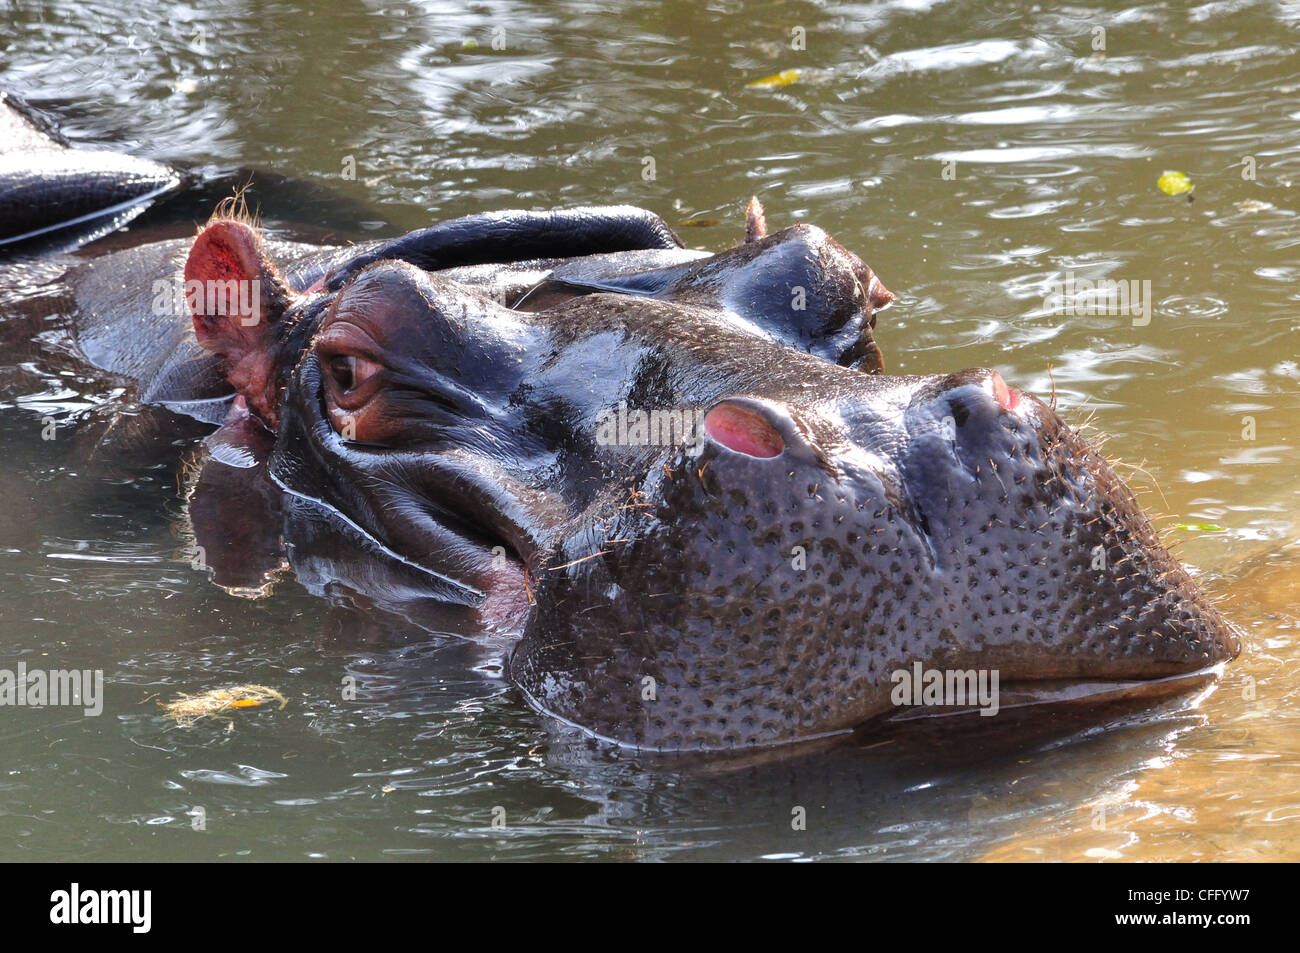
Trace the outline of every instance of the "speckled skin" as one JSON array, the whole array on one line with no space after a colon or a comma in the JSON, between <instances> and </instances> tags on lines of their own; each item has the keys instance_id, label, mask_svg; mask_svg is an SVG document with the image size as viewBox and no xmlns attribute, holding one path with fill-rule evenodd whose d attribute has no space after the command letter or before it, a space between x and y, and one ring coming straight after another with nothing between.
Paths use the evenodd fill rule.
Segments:
<instances>
[{"instance_id":1,"label":"speckled skin","mask_svg":"<svg viewBox=\"0 0 1300 953\"><path fill-rule=\"evenodd\" d=\"M710 441L700 450L682 449L622 469L625 509L610 498L588 510L582 531L567 533L559 561L569 568L540 575L539 610L512 662L512 675L540 706L598 734L634 746L661 749L718 749L760 745L847 729L891 711L889 674L918 660L933 669L997 669L1003 681L1054 678L1143 679L1197 670L1237 653L1237 638L1164 548L1116 473L1049 409L1031 397L1010 413L993 400L989 372L976 370L941 378L872 378L791 355L766 354L759 344L715 338L713 358L696 370L711 386L678 390L660 399L710 402L737 393L757 404L785 438L785 452L771 460L745 456ZM648 339L665 333L657 315L638 322L625 314L619 320ZM646 676L654 679L654 700L646 700Z\"/></svg>"}]
</instances>

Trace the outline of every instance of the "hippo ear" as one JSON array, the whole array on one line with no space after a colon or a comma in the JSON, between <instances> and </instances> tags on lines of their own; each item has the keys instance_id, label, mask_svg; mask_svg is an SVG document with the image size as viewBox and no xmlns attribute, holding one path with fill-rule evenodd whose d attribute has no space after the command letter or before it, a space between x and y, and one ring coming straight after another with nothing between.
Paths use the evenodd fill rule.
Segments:
<instances>
[{"instance_id":1,"label":"hippo ear","mask_svg":"<svg viewBox=\"0 0 1300 953\"><path fill-rule=\"evenodd\" d=\"M245 351L259 342L288 306L291 293L286 281L266 254L259 233L244 222L220 219L204 228L192 246L185 266L186 298L194 320L196 335L205 348L224 354Z\"/></svg>"},{"instance_id":2,"label":"hippo ear","mask_svg":"<svg viewBox=\"0 0 1300 953\"><path fill-rule=\"evenodd\" d=\"M194 240L184 270L186 300L192 315L196 338L202 347L221 356L228 381L247 399L248 407L268 422L274 419L276 325L294 297L283 276L267 256L258 231L241 221L219 220L208 225Z\"/></svg>"},{"instance_id":3,"label":"hippo ear","mask_svg":"<svg viewBox=\"0 0 1300 953\"><path fill-rule=\"evenodd\" d=\"M705 433L716 442L735 452L758 458L771 458L777 456L785 450L785 442L776 426L757 408L735 400L724 400L713 406L706 414L703 421Z\"/></svg>"}]
</instances>

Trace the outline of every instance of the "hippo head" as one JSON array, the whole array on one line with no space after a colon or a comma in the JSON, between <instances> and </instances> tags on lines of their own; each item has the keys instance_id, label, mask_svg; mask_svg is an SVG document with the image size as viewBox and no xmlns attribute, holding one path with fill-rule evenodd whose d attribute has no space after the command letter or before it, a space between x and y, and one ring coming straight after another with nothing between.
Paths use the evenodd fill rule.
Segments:
<instances>
[{"instance_id":1,"label":"hippo head","mask_svg":"<svg viewBox=\"0 0 1300 953\"><path fill-rule=\"evenodd\" d=\"M336 291L297 295L274 283L265 326L253 332L196 315L200 336L226 345L232 381L277 431L270 471L285 491L340 516L394 558L418 567L445 599L480 610L485 624L515 633L509 676L537 707L604 739L653 750L712 750L766 746L846 732L895 712L896 673L910 669L995 671L1002 686L1135 686L1204 672L1238 652L1237 636L1159 540L1125 485L1107 463L1045 404L981 368L943 376L892 377L818 350L846 327L823 328L825 313L853 314L863 330L875 321L869 271L818 231L801 227L758 239L736 255L748 267L770 247L782 262L817 262L823 273L813 284L830 304L792 315L789 291L765 268L761 295L730 286L727 300L708 298L730 252L681 273L646 285L652 293L581 293L534 313L508 309L447 276L392 259L369 262ZM245 277L274 273L251 237L227 229L239 251L219 258ZM190 259L195 274L212 270L214 257L201 237ZM864 353L858 332L834 347Z\"/></svg>"}]
</instances>

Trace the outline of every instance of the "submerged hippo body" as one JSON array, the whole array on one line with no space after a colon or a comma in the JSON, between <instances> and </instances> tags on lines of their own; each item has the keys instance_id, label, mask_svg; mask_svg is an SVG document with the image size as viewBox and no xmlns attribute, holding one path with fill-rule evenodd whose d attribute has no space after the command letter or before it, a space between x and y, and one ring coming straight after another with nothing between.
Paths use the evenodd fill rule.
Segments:
<instances>
[{"instance_id":1,"label":"submerged hippo body","mask_svg":"<svg viewBox=\"0 0 1300 953\"><path fill-rule=\"evenodd\" d=\"M137 215L154 199L179 187L184 179L178 172L162 164L103 149L72 147L49 121L18 97L0 92L0 252L58 233L74 245L110 231Z\"/></svg>"},{"instance_id":2,"label":"submerged hippo body","mask_svg":"<svg viewBox=\"0 0 1300 953\"><path fill-rule=\"evenodd\" d=\"M815 227L795 226L766 237L752 215L750 241L713 257L687 251L647 212L616 209L474 217L381 245L298 254L284 267L251 225L219 220L200 233L184 260L184 277L195 290L239 282L255 290L243 312L219 309L201 294L192 297L194 340L182 328L140 379L159 399L219 401L227 423L209 442L221 467L209 484L235 486L260 463L285 497L235 496L249 523L282 525L290 562L322 592L341 579L351 593L427 590L438 603L459 607L508 641L508 675L538 708L600 737L649 750L714 750L765 746L844 733L895 711L892 673L912 668L997 670L1003 685L1122 686L1201 673L1237 653L1237 637L1158 539L1120 478L1052 410L985 369L928 377L887 377L872 333L876 310L892 299L864 264ZM84 272L71 281L98 334L99 364L115 368L110 302ZM354 532L367 559L391 560L392 569L372 572L321 542L327 522Z\"/></svg>"}]
</instances>

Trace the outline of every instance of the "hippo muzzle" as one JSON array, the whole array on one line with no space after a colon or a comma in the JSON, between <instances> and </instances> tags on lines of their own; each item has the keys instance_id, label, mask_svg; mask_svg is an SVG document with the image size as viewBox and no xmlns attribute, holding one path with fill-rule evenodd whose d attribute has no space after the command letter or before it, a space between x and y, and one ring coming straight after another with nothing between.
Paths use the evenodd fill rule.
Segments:
<instances>
[{"instance_id":1,"label":"hippo muzzle","mask_svg":"<svg viewBox=\"0 0 1300 953\"><path fill-rule=\"evenodd\" d=\"M703 445L679 450L637 489L635 506L605 536L629 541L567 571L514 657L513 675L542 707L610 739L658 750L745 748L845 731L897 712L896 673L925 670L996 673L1003 688L1086 679L1096 688L1199 672L1237 654L1238 638L1163 546L1116 473L1040 400L1009 391L996 373L976 370L941 378L892 379L884 389L851 379L835 396L802 407L758 396L729 397L707 410Z\"/></svg>"}]
</instances>

